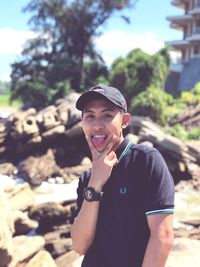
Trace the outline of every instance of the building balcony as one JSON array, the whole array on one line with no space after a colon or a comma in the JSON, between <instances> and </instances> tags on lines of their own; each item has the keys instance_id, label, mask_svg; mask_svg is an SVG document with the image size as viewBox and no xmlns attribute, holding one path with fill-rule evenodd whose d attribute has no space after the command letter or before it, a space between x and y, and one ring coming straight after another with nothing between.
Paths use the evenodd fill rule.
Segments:
<instances>
[{"instance_id":1,"label":"building balcony","mask_svg":"<svg viewBox=\"0 0 200 267\"><path fill-rule=\"evenodd\" d=\"M167 18L168 21L175 23L181 23L185 24L190 21L192 20L192 16L189 14L185 14L185 15L169 16Z\"/></svg>"},{"instance_id":2,"label":"building balcony","mask_svg":"<svg viewBox=\"0 0 200 267\"><path fill-rule=\"evenodd\" d=\"M173 5L184 9L185 7L185 3L189 2L189 0L172 0L171 3Z\"/></svg>"},{"instance_id":3,"label":"building balcony","mask_svg":"<svg viewBox=\"0 0 200 267\"><path fill-rule=\"evenodd\" d=\"M176 40L174 41L170 41L166 42L166 44L176 49L183 49L187 47L188 45L189 47L189 41L187 40Z\"/></svg>"},{"instance_id":4,"label":"building balcony","mask_svg":"<svg viewBox=\"0 0 200 267\"><path fill-rule=\"evenodd\" d=\"M170 25L171 28L179 29L186 25L191 21L192 21L192 15L188 14L184 14L186 15L173 16L169 16L168 15L167 20L171 22Z\"/></svg>"}]
</instances>

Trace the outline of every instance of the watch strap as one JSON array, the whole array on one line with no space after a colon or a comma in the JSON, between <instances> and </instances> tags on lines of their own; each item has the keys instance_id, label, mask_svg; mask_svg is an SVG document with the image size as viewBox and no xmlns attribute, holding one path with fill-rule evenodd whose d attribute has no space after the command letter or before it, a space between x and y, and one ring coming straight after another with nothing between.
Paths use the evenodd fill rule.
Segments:
<instances>
[{"instance_id":1,"label":"watch strap","mask_svg":"<svg viewBox=\"0 0 200 267\"><path fill-rule=\"evenodd\" d=\"M92 187L88 187L84 189L83 194L84 199L88 201L100 201L102 199L103 193L104 192L96 192L94 188Z\"/></svg>"}]
</instances>

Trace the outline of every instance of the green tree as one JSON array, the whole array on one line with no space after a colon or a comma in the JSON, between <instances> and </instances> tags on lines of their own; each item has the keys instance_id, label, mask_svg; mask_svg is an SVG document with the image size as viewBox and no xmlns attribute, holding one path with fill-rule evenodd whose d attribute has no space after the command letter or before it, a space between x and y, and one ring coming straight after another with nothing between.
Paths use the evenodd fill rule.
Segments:
<instances>
[{"instance_id":1,"label":"green tree","mask_svg":"<svg viewBox=\"0 0 200 267\"><path fill-rule=\"evenodd\" d=\"M119 58L115 60L112 66L110 77L110 83L114 86L121 88L126 97L128 104L134 96L143 91L151 85L162 88L163 83L168 73L169 65L169 58L168 54L167 49L163 49L156 53L155 55L151 56L139 49L134 49L124 58Z\"/></svg>"},{"instance_id":2,"label":"green tree","mask_svg":"<svg viewBox=\"0 0 200 267\"><path fill-rule=\"evenodd\" d=\"M83 84L83 88L87 89L99 83L108 84L108 70L106 66L106 65L101 62L96 61L92 61L84 64L84 71Z\"/></svg>"},{"instance_id":3,"label":"green tree","mask_svg":"<svg viewBox=\"0 0 200 267\"><path fill-rule=\"evenodd\" d=\"M79 92L82 88L84 73L84 63L85 59L90 60L100 60L100 56L96 51L93 40L96 35L99 34L99 27L103 25L115 12L119 12L125 8L135 4L136 0L67 0L32 0L24 10L33 14L29 22L33 30L39 33L39 36L28 43L22 54L22 59L12 65L12 75L11 73L13 98L19 97L34 106L51 101L58 95L63 95L65 86L58 87L58 83L64 83L69 82L70 87ZM35 99L36 94L38 97L39 101ZM121 16L126 20L128 18Z\"/></svg>"}]
</instances>

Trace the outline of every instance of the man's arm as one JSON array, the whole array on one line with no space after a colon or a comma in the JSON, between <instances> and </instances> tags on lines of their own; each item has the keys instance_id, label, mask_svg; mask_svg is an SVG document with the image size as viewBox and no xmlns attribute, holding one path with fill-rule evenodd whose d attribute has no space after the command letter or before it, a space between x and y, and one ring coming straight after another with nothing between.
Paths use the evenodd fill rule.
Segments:
<instances>
[{"instance_id":1,"label":"man's arm","mask_svg":"<svg viewBox=\"0 0 200 267\"><path fill-rule=\"evenodd\" d=\"M99 210L99 205L100 205L99 201L88 202L84 200L80 211L72 227L71 231L71 235L73 243L73 250L77 252L80 255L85 255L86 252L91 245L93 241L95 235L98 216Z\"/></svg>"},{"instance_id":2,"label":"man's arm","mask_svg":"<svg viewBox=\"0 0 200 267\"><path fill-rule=\"evenodd\" d=\"M93 242L95 235L100 203L99 201L95 201L89 202L84 200L78 215L72 227L71 231L71 235L73 244L73 248L78 254L83 255L85 254ZM116 140L117 136L113 136L110 141L106 149L102 153L98 153L93 146L93 145L88 137L87 139L92 155L92 173L89 182L88 187L92 187L98 192L102 191L103 186L109 178L114 165L116 164L117 160L116 154L111 150Z\"/></svg>"},{"instance_id":3,"label":"man's arm","mask_svg":"<svg viewBox=\"0 0 200 267\"><path fill-rule=\"evenodd\" d=\"M164 267L173 243L173 215L171 214L156 214L147 216L148 225L150 230L150 236L146 250L143 262L142 267Z\"/></svg>"}]
</instances>

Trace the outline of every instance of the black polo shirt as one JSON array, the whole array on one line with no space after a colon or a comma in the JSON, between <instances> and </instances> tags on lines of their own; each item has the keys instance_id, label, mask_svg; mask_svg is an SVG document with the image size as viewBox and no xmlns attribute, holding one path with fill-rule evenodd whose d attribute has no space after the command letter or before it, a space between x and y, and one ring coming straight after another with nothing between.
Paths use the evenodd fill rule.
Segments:
<instances>
[{"instance_id":1,"label":"black polo shirt","mask_svg":"<svg viewBox=\"0 0 200 267\"><path fill-rule=\"evenodd\" d=\"M174 186L173 179L162 156L155 148L151 148L140 144L132 144L118 165L113 168L111 175L109 179L103 188L103 198L100 204L99 214L95 237L92 245L87 252L82 263L82 267L141 267L147 244L150 234L147 222L147 216L153 215L159 213L173 213L174 201ZM81 208L83 200L83 189L87 187L91 172L90 170L83 173L79 180L77 206L76 216ZM116 152L118 159L130 141L126 137Z\"/></svg>"}]
</instances>

